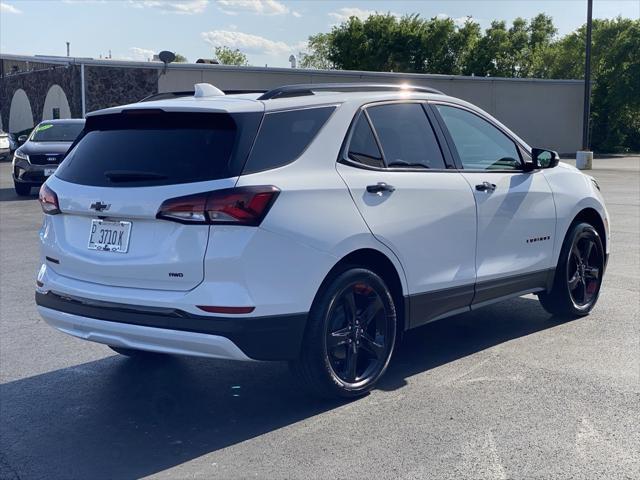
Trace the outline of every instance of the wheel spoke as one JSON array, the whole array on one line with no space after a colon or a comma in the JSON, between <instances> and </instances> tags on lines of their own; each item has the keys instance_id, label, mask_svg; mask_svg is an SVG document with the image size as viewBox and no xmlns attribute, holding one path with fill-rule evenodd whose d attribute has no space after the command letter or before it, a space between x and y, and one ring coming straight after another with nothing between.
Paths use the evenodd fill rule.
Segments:
<instances>
[{"instance_id":1,"label":"wheel spoke","mask_svg":"<svg viewBox=\"0 0 640 480\"><path fill-rule=\"evenodd\" d=\"M383 344L378 343L367 335L363 335L361 338L361 344L362 348L372 354L376 359L381 360L384 358L385 349Z\"/></svg>"},{"instance_id":2,"label":"wheel spoke","mask_svg":"<svg viewBox=\"0 0 640 480\"><path fill-rule=\"evenodd\" d=\"M575 289L578 284L580 280L580 277L577 271L576 271L571 278L568 283L569 288L571 291L575 290Z\"/></svg>"},{"instance_id":3,"label":"wheel spoke","mask_svg":"<svg viewBox=\"0 0 640 480\"><path fill-rule=\"evenodd\" d=\"M583 258L585 264L587 264L589 261L590 256L593 248L594 242L589 240L585 249L585 252Z\"/></svg>"},{"instance_id":4,"label":"wheel spoke","mask_svg":"<svg viewBox=\"0 0 640 480\"><path fill-rule=\"evenodd\" d=\"M573 245L571 252L575 258L578 265L582 263L582 257L578 247L576 242L576 244Z\"/></svg>"},{"instance_id":5,"label":"wheel spoke","mask_svg":"<svg viewBox=\"0 0 640 480\"><path fill-rule=\"evenodd\" d=\"M346 370L345 374L347 382L354 382L356 379L357 370L358 350L354 343L347 350L346 366Z\"/></svg>"},{"instance_id":6,"label":"wheel spoke","mask_svg":"<svg viewBox=\"0 0 640 480\"><path fill-rule=\"evenodd\" d=\"M361 316L362 320L362 327L366 328L377 315L380 311L384 308L381 300L379 296L375 295L374 299L372 299L363 312Z\"/></svg>"},{"instance_id":7,"label":"wheel spoke","mask_svg":"<svg viewBox=\"0 0 640 480\"><path fill-rule=\"evenodd\" d=\"M356 309L354 291L349 291L344 293L343 304L345 311L346 319L349 324L354 323L356 316Z\"/></svg>"},{"instance_id":8,"label":"wheel spoke","mask_svg":"<svg viewBox=\"0 0 640 480\"><path fill-rule=\"evenodd\" d=\"M580 289L582 297L581 296L582 302L586 302L587 298L587 287L586 282L582 279L581 278L580 285Z\"/></svg>"},{"instance_id":9,"label":"wheel spoke","mask_svg":"<svg viewBox=\"0 0 640 480\"><path fill-rule=\"evenodd\" d=\"M347 344L348 338L351 331L348 327L346 327L330 333L327 338L327 350L333 350L336 348Z\"/></svg>"}]
</instances>

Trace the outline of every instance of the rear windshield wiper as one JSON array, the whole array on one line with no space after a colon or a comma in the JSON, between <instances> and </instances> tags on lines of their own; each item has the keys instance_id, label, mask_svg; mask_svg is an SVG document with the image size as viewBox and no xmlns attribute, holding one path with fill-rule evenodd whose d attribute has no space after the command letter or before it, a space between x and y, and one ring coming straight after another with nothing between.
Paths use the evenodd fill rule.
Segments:
<instances>
[{"instance_id":1,"label":"rear windshield wiper","mask_svg":"<svg viewBox=\"0 0 640 480\"><path fill-rule=\"evenodd\" d=\"M111 170L104 173L104 174L111 182L129 182L149 180L160 180L169 178L165 175L154 172L141 171L119 170Z\"/></svg>"}]
</instances>

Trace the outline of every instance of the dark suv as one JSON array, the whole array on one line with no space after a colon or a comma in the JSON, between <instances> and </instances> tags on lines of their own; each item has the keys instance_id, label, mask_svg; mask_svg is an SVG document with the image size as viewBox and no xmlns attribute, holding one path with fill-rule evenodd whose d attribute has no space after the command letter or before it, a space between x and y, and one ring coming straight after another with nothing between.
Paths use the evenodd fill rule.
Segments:
<instances>
[{"instance_id":1,"label":"dark suv","mask_svg":"<svg viewBox=\"0 0 640 480\"><path fill-rule=\"evenodd\" d=\"M64 157L70 146L84 128L85 121L81 119L66 119L62 120L46 120L37 125L24 144L14 152L13 161L13 177L16 193L21 196L29 195L32 187L38 187L43 184L48 177L53 174Z\"/></svg>"}]
</instances>

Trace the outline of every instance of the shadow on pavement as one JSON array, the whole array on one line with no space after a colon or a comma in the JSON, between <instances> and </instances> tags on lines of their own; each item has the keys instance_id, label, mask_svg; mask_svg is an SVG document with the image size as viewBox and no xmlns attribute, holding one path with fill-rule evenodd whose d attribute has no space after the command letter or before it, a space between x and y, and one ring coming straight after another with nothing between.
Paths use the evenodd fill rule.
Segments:
<instances>
[{"instance_id":1,"label":"shadow on pavement","mask_svg":"<svg viewBox=\"0 0 640 480\"><path fill-rule=\"evenodd\" d=\"M338 407L345 402L323 402L311 399L300 392L283 363L238 363L189 358L167 357L153 363L113 356L99 360L0 385L0 448L6 464L22 478L72 479L81 478L137 478L156 473L225 447L250 439ZM380 386L384 391L401 388L409 377L501 343L555 326L535 300L521 298L431 324L409 333L396 355Z\"/></svg>"},{"instance_id":2,"label":"shadow on pavement","mask_svg":"<svg viewBox=\"0 0 640 480\"><path fill-rule=\"evenodd\" d=\"M33 200L37 200L38 196L38 189L32 187L32 195L28 196L18 196L13 188L0 188L0 202L7 201L14 201Z\"/></svg>"}]
</instances>

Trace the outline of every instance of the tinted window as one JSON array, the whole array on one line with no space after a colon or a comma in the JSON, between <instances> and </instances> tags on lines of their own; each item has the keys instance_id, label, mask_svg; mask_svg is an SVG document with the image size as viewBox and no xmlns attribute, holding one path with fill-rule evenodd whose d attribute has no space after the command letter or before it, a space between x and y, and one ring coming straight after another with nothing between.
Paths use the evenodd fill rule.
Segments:
<instances>
[{"instance_id":1,"label":"tinted window","mask_svg":"<svg viewBox=\"0 0 640 480\"><path fill-rule=\"evenodd\" d=\"M463 166L466 169L495 170L514 170L520 168L520 157L515 143L501 131L485 120L470 112L458 108L441 105L436 105L450 133Z\"/></svg>"},{"instance_id":2,"label":"tinted window","mask_svg":"<svg viewBox=\"0 0 640 480\"><path fill-rule=\"evenodd\" d=\"M127 113L90 117L87 121L87 128L81 139L69 153L55 175L64 180L85 185L125 187L175 184L219 179L238 176L255 135L261 114L191 113Z\"/></svg>"},{"instance_id":3,"label":"tinted window","mask_svg":"<svg viewBox=\"0 0 640 480\"><path fill-rule=\"evenodd\" d=\"M390 104L372 107L367 109L381 144L387 166L392 167L412 167L436 169L444 169L445 165L441 151L433 130L421 104L412 103L404 104Z\"/></svg>"},{"instance_id":4,"label":"tinted window","mask_svg":"<svg viewBox=\"0 0 640 480\"><path fill-rule=\"evenodd\" d=\"M381 168L385 165L368 121L365 115L361 114L357 121L350 140L348 155L349 159L362 164Z\"/></svg>"},{"instance_id":5,"label":"tinted window","mask_svg":"<svg viewBox=\"0 0 640 480\"><path fill-rule=\"evenodd\" d=\"M84 123L41 123L34 131L30 141L35 142L73 142L78 136L84 127Z\"/></svg>"},{"instance_id":6,"label":"tinted window","mask_svg":"<svg viewBox=\"0 0 640 480\"><path fill-rule=\"evenodd\" d=\"M254 146L243 173L251 173L276 168L292 162L299 157L315 137L335 109L335 107L310 108L290 111L269 113L265 114Z\"/></svg>"}]
</instances>

